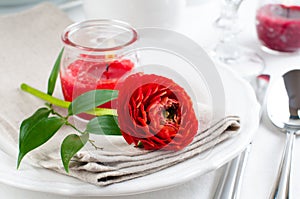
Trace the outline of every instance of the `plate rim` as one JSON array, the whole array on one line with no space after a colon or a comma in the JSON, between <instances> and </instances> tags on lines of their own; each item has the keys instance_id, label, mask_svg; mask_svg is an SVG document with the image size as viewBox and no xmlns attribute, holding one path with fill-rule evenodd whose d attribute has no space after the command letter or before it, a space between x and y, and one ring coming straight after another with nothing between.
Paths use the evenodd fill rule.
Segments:
<instances>
[{"instance_id":1,"label":"plate rim","mask_svg":"<svg viewBox=\"0 0 300 199\"><path fill-rule=\"evenodd\" d=\"M65 187L60 187L59 189L53 188L50 186L38 186L34 183L30 183L30 185L23 183L29 180L28 179L24 179L17 181L13 178L7 179L9 174L5 172L0 172L0 182L11 186L28 190L57 194L67 196L119 196L140 194L152 191L156 191L169 188L183 183L209 172L217 169L232 159L237 155L248 146L245 144L239 146L232 149L230 155L224 156L217 161L205 166L201 171L194 169L187 174L189 175L181 176L179 180L171 182L161 181L158 183L152 183L152 187L146 186L139 186L137 191L135 186L133 189L120 189L120 187L116 189L120 183L114 184L103 188L83 182L77 179L73 182L78 182L78 185L75 186L81 186L81 189L69 189ZM258 116L260 107L256 99L254 92L249 83L244 80L233 71L229 69L222 66L218 66L217 69L220 74L221 78L224 78L224 71L233 76L229 79L240 82L245 88L245 92L250 96L249 101L252 101L253 106L252 109L253 115L256 114ZM251 131L253 135L248 135L247 140L243 141L246 143L250 143L256 131L259 126L259 117L252 117L252 123L256 124ZM165 169L156 173L128 181L122 183L127 183L129 182L134 184L134 181L143 181L152 176L165 171ZM17 171L13 166L12 173L16 175L19 175L27 171L28 167L35 168L31 166L27 165L25 170ZM3 151L0 146L0 157L3 157L3 154L7 155L7 158L14 158ZM55 184L66 184L59 182L55 182ZM47 172L56 173L56 172L47 170ZM41 168L36 168L38 173L38 169L45 170ZM178 164L179 165L185 164L185 162ZM67 186L74 186L74 184L68 185ZM40 180L37 184L41 184ZM95 187L93 191L90 190ZM115 192L111 192L112 189ZM0 166L0 168L4 166Z\"/></svg>"}]
</instances>

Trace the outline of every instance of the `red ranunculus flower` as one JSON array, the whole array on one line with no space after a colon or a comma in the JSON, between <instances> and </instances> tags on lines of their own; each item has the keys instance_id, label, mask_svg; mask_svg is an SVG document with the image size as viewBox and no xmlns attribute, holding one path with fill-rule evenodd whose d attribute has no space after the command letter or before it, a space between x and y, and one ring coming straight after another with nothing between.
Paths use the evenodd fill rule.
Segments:
<instances>
[{"instance_id":1,"label":"red ranunculus flower","mask_svg":"<svg viewBox=\"0 0 300 199\"><path fill-rule=\"evenodd\" d=\"M120 88L117 88L119 92L117 109L118 115L118 122L123 136L129 145L133 143L137 146L141 146L148 150L156 150L158 149L173 150L177 151L182 149L191 143L198 130L198 121L195 114L191 100L183 88L170 79L158 75L138 73L127 77Z\"/></svg>"}]
</instances>

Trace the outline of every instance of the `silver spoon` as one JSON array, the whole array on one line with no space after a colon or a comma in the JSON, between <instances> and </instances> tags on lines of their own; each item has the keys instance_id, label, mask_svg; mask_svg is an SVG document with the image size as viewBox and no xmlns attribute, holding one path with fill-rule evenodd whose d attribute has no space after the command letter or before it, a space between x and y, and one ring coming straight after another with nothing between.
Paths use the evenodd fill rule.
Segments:
<instances>
[{"instance_id":1,"label":"silver spoon","mask_svg":"<svg viewBox=\"0 0 300 199\"><path fill-rule=\"evenodd\" d=\"M300 131L300 122L298 114L298 109L300 109L300 70L291 70L286 73L280 78L270 86L267 103L267 110L268 116L272 123L286 133L286 144L282 155L282 159L279 168L277 178L270 196L270 199L288 199L290 195L290 180L291 166L293 150L293 146L295 137Z\"/></svg>"}]
</instances>

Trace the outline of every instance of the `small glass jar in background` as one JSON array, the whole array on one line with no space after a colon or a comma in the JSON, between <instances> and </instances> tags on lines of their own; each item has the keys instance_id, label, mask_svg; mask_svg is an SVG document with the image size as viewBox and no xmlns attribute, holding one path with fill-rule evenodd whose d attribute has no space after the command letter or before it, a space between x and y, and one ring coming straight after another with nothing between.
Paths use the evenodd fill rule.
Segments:
<instances>
[{"instance_id":1,"label":"small glass jar in background","mask_svg":"<svg viewBox=\"0 0 300 199\"><path fill-rule=\"evenodd\" d=\"M98 18L124 20L131 24L136 28L155 27L177 30L182 22L182 16L183 16L186 3L186 0L83 0L83 8L87 19L100 19Z\"/></svg>"},{"instance_id":2,"label":"small glass jar in background","mask_svg":"<svg viewBox=\"0 0 300 199\"><path fill-rule=\"evenodd\" d=\"M112 20L89 20L83 22L77 23L70 26L65 29L62 36L62 40L65 46L61 64L60 75L63 94L66 101L71 101L80 95L88 91L98 89L114 89L117 82L125 73L130 72L138 61L136 54L129 57L124 56L124 52L128 50L133 43L137 41L138 35L135 29L128 24L120 21ZM109 102L99 107L106 108L111 108L110 102Z\"/></svg>"},{"instance_id":3,"label":"small glass jar in background","mask_svg":"<svg viewBox=\"0 0 300 199\"><path fill-rule=\"evenodd\" d=\"M268 52L275 53L282 52L291 53L299 51L300 47L300 0L260 0L259 6L256 13L256 28L258 37L262 45L263 50Z\"/></svg>"}]
</instances>

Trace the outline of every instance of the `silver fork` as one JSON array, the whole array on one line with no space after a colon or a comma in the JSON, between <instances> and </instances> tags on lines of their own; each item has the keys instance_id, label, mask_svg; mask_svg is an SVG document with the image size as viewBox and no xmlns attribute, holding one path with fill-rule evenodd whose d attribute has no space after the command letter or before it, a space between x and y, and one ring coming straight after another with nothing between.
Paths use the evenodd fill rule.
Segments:
<instances>
[{"instance_id":1,"label":"silver fork","mask_svg":"<svg viewBox=\"0 0 300 199\"><path fill-rule=\"evenodd\" d=\"M238 156L228 163L227 162L225 171L218 184L217 189L214 195L213 199L238 199L240 192L243 177L248 158L251 148L251 142L244 151ZM250 82L254 89L256 93L257 100L261 104L261 108L259 117L261 118L265 101L265 96L270 76L268 75L259 75L254 82Z\"/></svg>"}]
</instances>

